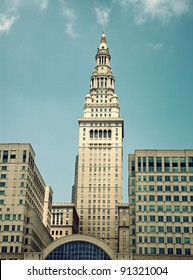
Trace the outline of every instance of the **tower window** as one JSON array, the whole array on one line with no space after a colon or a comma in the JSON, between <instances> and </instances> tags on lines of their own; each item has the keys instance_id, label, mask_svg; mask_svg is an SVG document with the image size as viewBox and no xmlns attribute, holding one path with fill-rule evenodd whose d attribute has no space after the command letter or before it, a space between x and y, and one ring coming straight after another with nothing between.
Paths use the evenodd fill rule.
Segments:
<instances>
[{"instance_id":1,"label":"tower window","mask_svg":"<svg viewBox=\"0 0 193 280\"><path fill-rule=\"evenodd\" d=\"M111 138L111 130L108 130L108 138Z\"/></svg>"},{"instance_id":2,"label":"tower window","mask_svg":"<svg viewBox=\"0 0 193 280\"><path fill-rule=\"evenodd\" d=\"M99 137L98 136L98 131L96 129L94 133L95 138Z\"/></svg>"},{"instance_id":3,"label":"tower window","mask_svg":"<svg viewBox=\"0 0 193 280\"><path fill-rule=\"evenodd\" d=\"M93 130L91 130L90 133L90 138L93 138Z\"/></svg>"}]
</instances>

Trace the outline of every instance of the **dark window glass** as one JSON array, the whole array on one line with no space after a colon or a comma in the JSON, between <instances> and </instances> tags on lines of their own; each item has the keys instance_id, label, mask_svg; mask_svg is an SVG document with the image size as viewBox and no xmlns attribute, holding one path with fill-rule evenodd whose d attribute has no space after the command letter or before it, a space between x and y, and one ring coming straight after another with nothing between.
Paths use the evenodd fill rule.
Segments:
<instances>
[{"instance_id":1,"label":"dark window glass","mask_svg":"<svg viewBox=\"0 0 193 280\"><path fill-rule=\"evenodd\" d=\"M159 254L165 254L165 248L159 248Z\"/></svg>"},{"instance_id":2,"label":"dark window glass","mask_svg":"<svg viewBox=\"0 0 193 280\"><path fill-rule=\"evenodd\" d=\"M191 250L189 248L185 248L185 255L191 255Z\"/></svg>"},{"instance_id":3,"label":"dark window glass","mask_svg":"<svg viewBox=\"0 0 193 280\"><path fill-rule=\"evenodd\" d=\"M157 181L162 181L162 176L157 176Z\"/></svg>"},{"instance_id":4,"label":"dark window glass","mask_svg":"<svg viewBox=\"0 0 193 280\"><path fill-rule=\"evenodd\" d=\"M174 201L179 201L179 196L174 196Z\"/></svg>"},{"instance_id":5,"label":"dark window glass","mask_svg":"<svg viewBox=\"0 0 193 280\"><path fill-rule=\"evenodd\" d=\"M173 248L168 248L168 254L173 254Z\"/></svg>"},{"instance_id":6,"label":"dark window glass","mask_svg":"<svg viewBox=\"0 0 193 280\"><path fill-rule=\"evenodd\" d=\"M154 181L154 176L149 176L149 181Z\"/></svg>"},{"instance_id":7,"label":"dark window glass","mask_svg":"<svg viewBox=\"0 0 193 280\"><path fill-rule=\"evenodd\" d=\"M170 181L170 176L165 176L165 181L168 182Z\"/></svg>"},{"instance_id":8,"label":"dark window glass","mask_svg":"<svg viewBox=\"0 0 193 280\"><path fill-rule=\"evenodd\" d=\"M189 176L189 181L192 182L193 182L193 176Z\"/></svg>"},{"instance_id":9,"label":"dark window glass","mask_svg":"<svg viewBox=\"0 0 193 280\"><path fill-rule=\"evenodd\" d=\"M171 189L170 185L166 185L168 186L165 186L165 191L171 191Z\"/></svg>"},{"instance_id":10,"label":"dark window glass","mask_svg":"<svg viewBox=\"0 0 193 280\"><path fill-rule=\"evenodd\" d=\"M176 248L176 254L180 254L181 256L182 252L182 249L180 248Z\"/></svg>"},{"instance_id":11,"label":"dark window glass","mask_svg":"<svg viewBox=\"0 0 193 280\"><path fill-rule=\"evenodd\" d=\"M173 191L179 191L179 186L173 186Z\"/></svg>"},{"instance_id":12,"label":"dark window glass","mask_svg":"<svg viewBox=\"0 0 193 280\"><path fill-rule=\"evenodd\" d=\"M166 201L171 201L171 196L166 196Z\"/></svg>"},{"instance_id":13,"label":"dark window glass","mask_svg":"<svg viewBox=\"0 0 193 280\"><path fill-rule=\"evenodd\" d=\"M8 151L3 151L3 162L7 162L8 160Z\"/></svg>"}]
</instances>

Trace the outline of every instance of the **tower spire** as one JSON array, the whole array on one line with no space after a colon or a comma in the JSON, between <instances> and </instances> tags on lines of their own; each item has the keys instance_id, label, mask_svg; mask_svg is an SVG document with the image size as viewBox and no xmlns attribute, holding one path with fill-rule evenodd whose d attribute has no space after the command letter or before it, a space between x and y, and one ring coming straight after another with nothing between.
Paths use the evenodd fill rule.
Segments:
<instances>
[{"instance_id":1,"label":"tower spire","mask_svg":"<svg viewBox=\"0 0 193 280\"><path fill-rule=\"evenodd\" d=\"M104 44L108 43L106 41L106 37L104 31L103 32L101 36L101 40L100 43L106 43Z\"/></svg>"}]
</instances>

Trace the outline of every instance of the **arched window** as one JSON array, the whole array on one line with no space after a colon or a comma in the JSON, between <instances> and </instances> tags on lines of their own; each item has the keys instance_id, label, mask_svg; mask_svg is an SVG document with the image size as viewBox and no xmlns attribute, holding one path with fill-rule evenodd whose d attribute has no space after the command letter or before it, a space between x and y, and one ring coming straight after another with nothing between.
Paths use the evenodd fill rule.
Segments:
<instances>
[{"instance_id":1,"label":"arched window","mask_svg":"<svg viewBox=\"0 0 193 280\"><path fill-rule=\"evenodd\" d=\"M108 131L104 130L104 138L107 138L107 132Z\"/></svg>"},{"instance_id":2,"label":"arched window","mask_svg":"<svg viewBox=\"0 0 193 280\"><path fill-rule=\"evenodd\" d=\"M99 131L95 130L94 135L95 138L98 138L98 132Z\"/></svg>"},{"instance_id":3,"label":"arched window","mask_svg":"<svg viewBox=\"0 0 193 280\"><path fill-rule=\"evenodd\" d=\"M111 138L111 130L108 130L108 138Z\"/></svg>"},{"instance_id":4,"label":"arched window","mask_svg":"<svg viewBox=\"0 0 193 280\"><path fill-rule=\"evenodd\" d=\"M102 130L99 130L99 138L102 138Z\"/></svg>"},{"instance_id":5,"label":"arched window","mask_svg":"<svg viewBox=\"0 0 193 280\"><path fill-rule=\"evenodd\" d=\"M93 130L91 130L90 133L90 138L93 138Z\"/></svg>"}]
</instances>

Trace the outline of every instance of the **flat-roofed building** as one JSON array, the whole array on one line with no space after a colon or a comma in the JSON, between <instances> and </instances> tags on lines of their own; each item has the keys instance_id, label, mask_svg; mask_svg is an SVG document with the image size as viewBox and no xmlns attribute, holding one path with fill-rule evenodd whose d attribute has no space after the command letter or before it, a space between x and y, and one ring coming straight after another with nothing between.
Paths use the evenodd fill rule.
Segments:
<instances>
[{"instance_id":1,"label":"flat-roofed building","mask_svg":"<svg viewBox=\"0 0 193 280\"><path fill-rule=\"evenodd\" d=\"M51 227L50 232L54 240L55 240L64 236L66 236L79 233L78 232L79 220L75 206L71 203L53 203L52 207Z\"/></svg>"},{"instance_id":2,"label":"flat-roofed building","mask_svg":"<svg viewBox=\"0 0 193 280\"><path fill-rule=\"evenodd\" d=\"M193 256L193 150L136 150L134 154L129 154L129 208L130 213L129 246L131 254L137 254L144 258L159 258L167 256L170 257Z\"/></svg>"},{"instance_id":3,"label":"flat-roofed building","mask_svg":"<svg viewBox=\"0 0 193 280\"><path fill-rule=\"evenodd\" d=\"M20 144L0 144L0 232L1 230L0 255L0 259L23 259L24 252L40 252L53 241L48 229L45 226L43 222L46 185L35 163L35 154L31 145L19 143ZM52 192L51 190L50 202L52 201Z\"/></svg>"}]
</instances>

